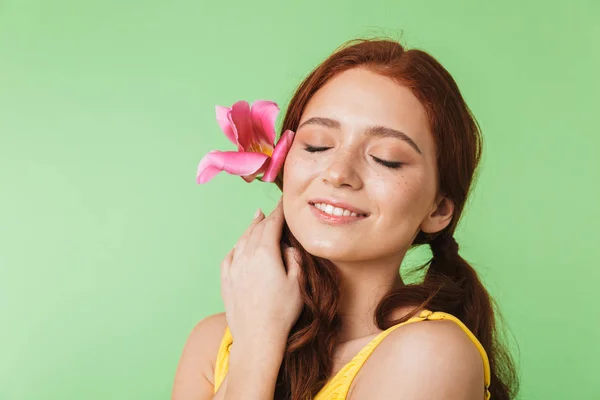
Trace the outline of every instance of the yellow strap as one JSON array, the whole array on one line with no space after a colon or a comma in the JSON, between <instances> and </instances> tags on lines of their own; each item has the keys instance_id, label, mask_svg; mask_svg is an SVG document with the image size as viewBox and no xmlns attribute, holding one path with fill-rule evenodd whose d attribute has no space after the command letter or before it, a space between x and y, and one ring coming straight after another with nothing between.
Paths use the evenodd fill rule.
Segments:
<instances>
[{"instance_id":1,"label":"yellow strap","mask_svg":"<svg viewBox=\"0 0 600 400\"><path fill-rule=\"evenodd\" d=\"M233 339L229 327L227 326L220 345L216 359L214 379L215 379L214 390L215 394L218 390L218 389L222 383L228 371L228 366L229 346L233 341Z\"/></svg>"}]
</instances>

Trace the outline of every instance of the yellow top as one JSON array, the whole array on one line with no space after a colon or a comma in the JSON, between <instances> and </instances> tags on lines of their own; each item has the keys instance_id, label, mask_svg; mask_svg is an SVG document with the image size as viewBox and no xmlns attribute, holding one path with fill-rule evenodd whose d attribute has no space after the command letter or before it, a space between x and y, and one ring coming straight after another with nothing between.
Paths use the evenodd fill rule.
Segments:
<instances>
[{"instance_id":1,"label":"yellow top","mask_svg":"<svg viewBox=\"0 0 600 400\"><path fill-rule=\"evenodd\" d=\"M414 317L402 323L397 324L381 332L356 354L317 394L313 400L345 400L352 382L354 378L366 360L381 341L395 329L407 324L427 320L451 320L458 324L468 336L478 349L482 357L484 366L484 399L489 400L492 394L489 392L490 378L490 367L488 357L482 345L470 330L457 318L450 314L442 312L434 312L427 310L423 310L418 317ZM214 392L215 394L223 381L228 371L228 365L229 347L233 340L231 333L228 327L227 327L218 352L215 369L215 381Z\"/></svg>"}]
</instances>

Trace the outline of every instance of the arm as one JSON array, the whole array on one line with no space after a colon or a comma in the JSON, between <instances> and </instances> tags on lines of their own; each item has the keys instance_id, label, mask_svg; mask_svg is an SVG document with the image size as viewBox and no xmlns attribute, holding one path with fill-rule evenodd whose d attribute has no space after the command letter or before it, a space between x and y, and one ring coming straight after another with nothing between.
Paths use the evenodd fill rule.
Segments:
<instances>
[{"instance_id":1,"label":"arm","mask_svg":"<svg viewBox=\"0 0 600 400\"><path fill-rule=\"evenodd\" d=\"M279 338L260 337L250 340L234 342L231 349L227 376L228 381L224 399L229 400L272 400L274 396L275 386L285 351L286 342Z\"/></svg>"}]
</instances>

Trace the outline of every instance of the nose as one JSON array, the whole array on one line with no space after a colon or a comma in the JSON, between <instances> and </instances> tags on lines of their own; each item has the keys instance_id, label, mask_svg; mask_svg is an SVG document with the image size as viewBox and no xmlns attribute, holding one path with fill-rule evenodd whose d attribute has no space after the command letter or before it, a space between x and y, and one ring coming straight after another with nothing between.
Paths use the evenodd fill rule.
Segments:
<instances>
[{"instance_id":1,"label":"nose","mask_svg":"<svg viewBox=\"0 0 600 400\"><path fill-rule=\"evenodd\" d=\"M334 155L331 162L324 173L323 181L337 188L338 187L347 186L353 189L360 189L362 186L362 181L357 170L357 159L349 152L344 152L346 153Z\"/></svg>"}]
</instances>

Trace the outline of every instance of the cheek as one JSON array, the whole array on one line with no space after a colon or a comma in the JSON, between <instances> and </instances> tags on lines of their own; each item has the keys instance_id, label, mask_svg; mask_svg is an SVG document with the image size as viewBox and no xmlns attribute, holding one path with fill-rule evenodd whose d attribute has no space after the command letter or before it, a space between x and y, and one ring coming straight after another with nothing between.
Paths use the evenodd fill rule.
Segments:
<instances>
[{"instance_id":1,"label":"cheek","mask_svg":"<svg viewBox=\"0 0 600 400\"><path fill-rule=\"evenodd\" d=\"M371 180L370 185L370 193L374 201L376 202L381 213L387 215L392 221L396 218L401 218L405 219L414 214L416 210L422 208L424 201L424 195L422 183L418 180L412 179L415 177L405 176L399 176L397 179Z\"/></svg>"},{"instance_id":2,"label":"cheek","mask_svg":"<svg viewBox=\"0 0 600 400\"><path fill-rule=\"evenodd\" d=\"M294 153L290 152L284 163L283 178L285 191L286 186L303 186L301 185L315 175L317 169L317 165L315 161L309 158L301 157Z\"/></svg>"}]
</instances>

